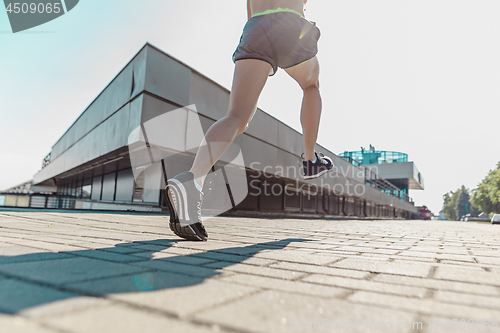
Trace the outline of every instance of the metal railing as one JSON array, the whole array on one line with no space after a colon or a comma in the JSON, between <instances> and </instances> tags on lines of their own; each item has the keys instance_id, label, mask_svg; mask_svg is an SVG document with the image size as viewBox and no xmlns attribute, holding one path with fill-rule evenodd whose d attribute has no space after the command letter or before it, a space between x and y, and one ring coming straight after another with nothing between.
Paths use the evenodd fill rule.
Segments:
<instances>
[{"instance_id":1,"label":"metal railing","mask_svg":"<svg viewBox=\"0 0 500 333\"><path fill-rule=\"evenodd\" d=\"M19 208L38 208L61 209L75 209L75 198L73 197L60 195L48 194L32 194L10 193L4 193L0 195L0 207Z\"/></svg>"}]
</instances>

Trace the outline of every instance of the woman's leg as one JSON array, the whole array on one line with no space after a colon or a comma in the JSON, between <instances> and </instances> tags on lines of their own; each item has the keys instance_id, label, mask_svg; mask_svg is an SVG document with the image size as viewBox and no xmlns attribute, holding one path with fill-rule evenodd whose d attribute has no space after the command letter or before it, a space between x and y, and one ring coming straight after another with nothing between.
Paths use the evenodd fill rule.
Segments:
<instances>
[{"instance_id":1,"label":"woman's leg","mask_svg":"<svg viewBox=\"0 0 500 333\"><path fill-rule=\"evenodd\" d=\"M222 156L234 140L236 136L242 133L245 129L253 113L257 106L257 102L261 92L267 80L271 67L269 63L260 60L250 59L245 59L236 61L228 113L225 117L213 124L207 132L199 148L192 167L189 171L193 173L198 184L202 187L205 177L211 168Z\"/></svg>"},{"instance_id":2,"label":"woman's leg","mask_svg":"<svg viewBox=\"0 0 500 333\"><path fill-rule=\"evenodd\" d=\"M316 55L314 58L295 66L285 69L288 74L299 83L304 92L301 113L301 122L303 130L304 149L305 153L305 159L312 161L315 159L315 146L317 139L319 128L322 106L322 102L319 87L319 63Z\"/></svg>"}]
</instances>

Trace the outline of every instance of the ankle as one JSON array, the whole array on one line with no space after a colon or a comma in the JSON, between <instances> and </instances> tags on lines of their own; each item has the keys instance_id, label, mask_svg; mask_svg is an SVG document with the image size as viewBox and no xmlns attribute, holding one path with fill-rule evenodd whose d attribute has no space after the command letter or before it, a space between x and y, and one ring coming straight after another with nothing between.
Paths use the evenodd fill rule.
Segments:
<instances>
[{"instance_id":1,"label":"ankle","mask_svg":"<svg viewBox=\"0 0 500 333\"><path fill-rule=\"evenodd\" d=\"M317 157L315 153L314 153L310 155L305 154L304 156L304 160L307 161L311 161L312 163L316 163L317 159Z\"/></svg>"},{"instance_id":2,"label":"ankle","mask_svg":"<svg viewBox=\"0 0 500 333\"><path fill-rule=\"evenodd\" d=\"M189 170L193 175L195 184L197 188L200 192L203 187L204 182L206 175L201 176L197 174L191 170Z\"/></svg>"}]
</instances>

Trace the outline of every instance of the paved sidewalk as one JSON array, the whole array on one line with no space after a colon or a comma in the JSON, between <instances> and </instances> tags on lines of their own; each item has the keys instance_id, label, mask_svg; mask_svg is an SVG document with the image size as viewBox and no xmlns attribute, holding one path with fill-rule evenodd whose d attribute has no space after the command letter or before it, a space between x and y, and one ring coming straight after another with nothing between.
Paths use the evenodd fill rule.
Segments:
<instances>
[{"instance_id":1,"label":"paved sidewalk","mask_svg":"<svg viewBox=\"0 0 500 333\"><path fill-rule=\"evenodd\" d=\"M0 210L0 332L135 332L321 332L500 332L500 226L476 223L429 221L357 221L279 220L236 218L214 218L206 223L210 238L208 242L188 242L176 238L168 229L168 217L158 215Z\"/></svg>"}]
</instances>

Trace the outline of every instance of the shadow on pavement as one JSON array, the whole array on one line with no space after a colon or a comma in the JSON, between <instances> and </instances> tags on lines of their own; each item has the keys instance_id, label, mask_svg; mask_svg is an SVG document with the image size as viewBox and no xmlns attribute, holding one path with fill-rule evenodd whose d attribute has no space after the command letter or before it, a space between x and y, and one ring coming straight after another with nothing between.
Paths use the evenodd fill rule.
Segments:
<instances>
[{"instance_id":1,"label":"shadow on pavement","mask_svg":"<svg viewBox=\"0 0 500 333\"><path fill-rule=\"evenodd\" d=\"M182 256L174 254L168 258L152 259L154 253L167 249L176 243L184 243L184 240L173 240L165 239L117 244L113 247L90 250L36 253L13 256L0 256L0 313L17 313L35 306L83 295L94 296L133 292L146 292L154 290L192 286L201 283L206 279L221 274L216 270L242 262L263 250L275 250L282 249L291 243L309 241L305 239L290 239L261 243L249 246L220 249Z\"/></svg>"}]
</instances>

